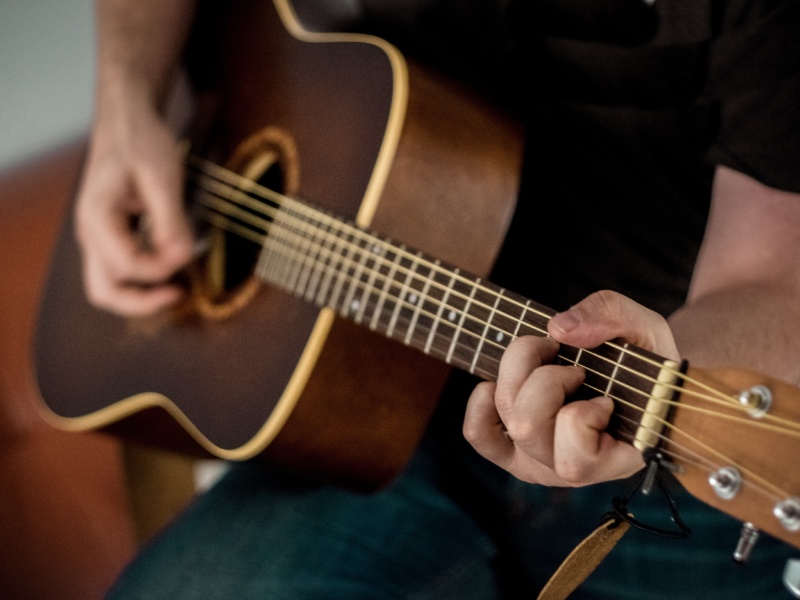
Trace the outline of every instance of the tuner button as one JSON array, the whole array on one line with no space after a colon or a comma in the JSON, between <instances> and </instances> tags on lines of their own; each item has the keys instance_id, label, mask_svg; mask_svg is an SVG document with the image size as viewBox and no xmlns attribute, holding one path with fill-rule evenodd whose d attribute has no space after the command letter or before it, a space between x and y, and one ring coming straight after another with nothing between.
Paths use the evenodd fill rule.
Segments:
<instances>
[{"instance_id":1,"label":"tuner button","mask_svg":"<svg viewBox=\"0 0 800 600\"><path fill-rule=\"evenodd\" d=\"M800 598L800 559L788 559L783 574L783 581L785 586L795 598Z\"/></svg>"},{"instance_id":2,"label":"tuner button","mask_svg":"<svg viewBox=\"0 0 800 600\"><path fill-rule=\"evenodd\" d=\"M791 497L779 502L774 508L773 513L779 520L785 529L789 531L796 531L800 530L800 498L796 497Z\"/></svg>"},{"instance_id":3,"label":"tuner button","mask_svg":"<svg viewBox=\"0 0 800 600\"><path fill-rule=\"evenodd\" d=\"M744 563L749 557L759 537L759 530L751 523L747 522L743 524L740 534L740 536L733 554L733 560L739 563Z\"/></svg>"},{"instance_id":4,"label":"tuner button","mask_svg":"<svg viewBox=\"0 0 800 600\"><path fill-rule=\"evenodd\" d=\"M767 413L772 403L772 395L769 389L763 385L758 385L751 388L740 393L738 398L741 405L746 408L749 415L755 418L761 418Z\"/></svg>"},{"instance_id":5,"label":"tuner button","mask_svg":"<svg viewBox=\"0 0 800 600\"><path fill-rule=\"evenodd\" d=\"M720 498L728 500L736 496L741 486L741 474L735 467L727 466L719 469L711 474L708 479L709 483Z\"/></svg>"}]
</instances>

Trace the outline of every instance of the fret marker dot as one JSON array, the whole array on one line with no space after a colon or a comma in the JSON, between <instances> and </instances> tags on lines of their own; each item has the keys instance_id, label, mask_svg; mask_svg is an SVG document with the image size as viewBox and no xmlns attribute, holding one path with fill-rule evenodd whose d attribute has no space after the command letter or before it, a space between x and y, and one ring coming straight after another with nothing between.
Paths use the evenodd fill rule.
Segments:
<instances>
[{"instance_id":1,"label":"fret marker dot","mask_svg":"<svg viewBox=\"0 0 800 600\"><path fill-rule=\"evenodd\" d=\"M350 308L351 312L356 312L360 306L360 301L356 299L351 302Z\"/></svg>"},{"instance_id":2,"label":"fret marker dot","mask_svg":"<svg viewBox=\"0 0 800 600\"><path fill-rule=\"evenodd\" d=\"M457 315L455 311L453 310L451 310L448 314L448 318L451 322L456 320Z\"/></svg>"},{"instance_id":3,"label":"fret marker dot","mask_svg":"<svg viewBox=\"0 0 800 600\"><path fill-rule=\"evenodd\" d=\"M503 332L502 331L498 331L496 334L495 338L497 342L502 342L505 336Z\"/></svg>"},{"instance_id":4,"label":"fret marker dot","mask_svg":"<svg viewBox=\"0 0 800 600\"><path fill-rule=\"evenodd\" d=\"M415 294L410 294L408 297L408 299L409 303L414 304L417 302L418 298L419 297Z\"/></svg>"}]
</instances>

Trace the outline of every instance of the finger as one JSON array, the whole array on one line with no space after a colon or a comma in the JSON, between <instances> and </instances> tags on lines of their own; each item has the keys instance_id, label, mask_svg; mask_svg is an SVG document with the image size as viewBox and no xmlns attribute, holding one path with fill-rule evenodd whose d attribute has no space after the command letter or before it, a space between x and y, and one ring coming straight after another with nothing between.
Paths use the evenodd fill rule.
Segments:
<instances>
[{"instance_id":1,"label":"finger","mask_svg":"<svg viewBox=\"0 0 800 600\"><path fill-rule=\"evenodd\" d=\"M182 165L178 150L175 146L171 156L165 160L148 164L139 171L137 181L148 225L148 234L152 252L164 266L168 265L174 270L181 268L191 259L194 247L192 228L184 207L182 183Z\"/></svg>"},{"instance_id":2,"label":"finger","mask_svg":"<svg viewBox=\"0 0 800 600\"><path fill-rule=\"evenodd\" d=\"M100 276L107 274L114 282L128 282L148 285L156 285L169 279L190 260L192 253L192 242L188 230L187 219L180 208L171 213L167 211L147 212L151 201L145 200L150 192L136 188L125 176L115 176L118 169L111 169L110 173L103 171L95 176L92 187L85 190L78 206L77 233L83 252L103 267L96 272L98 283ZM177 231L182 238L174 244L168 243L157 246L144 243L142 232L132 228L132 218L137 217L162 231ZM161 224L164 218L176 220L179 225ZM172 198L172 204L180 204L179 200Z\"/></svg>"},{"instance_id":3,"label":"finger","mask_svg":"<svg viewBox=\"0 0 800 600\"><path fill-rule=\"evenodd\" d=\"M130 228L129 217L117 211L116 213L96 216L91 224L86 227L84 236L91 238L91 242L82 244L83 253L100 267L96 272L97 276L107 276L114 282L126 282L141 285L156 285L164 282L173 276L183 265L172 258L168 260L161 254L143 248L138 234Z\"/></svg>"},{"instance_id":4,"label":"finger","mask_svg":"<svg viewBox=\"0 0 800 600\"><path fill-rule=\"evenodd\" d=\"M554 400L547 396L547 403L541 396L550 390L545 390L547 379L534 378L534 374L546 363L554 360L559 344L552 339L534 336L523 336L512 341L504 353L498 369L498 377L494 394L494 409L506 431L512 438L524 441L534 437L537 428L543 423L547 432L539 437L539 443L549 447L546 439L551 436L555 414L563 402L563 396L556 391ZM532 396L537 400L529 409L531 403L526 401L526 396ZM536 453L550 459L549 453ZM536 412L537 418L535 418L526 411Z\"/></svg>"},{"instance_id":5,"label":"finger","mask_svg":"<svg viewBox=\"0 0 800 600\"><path fill-rule=\"evenodd\" d=\"M576 392L584 380L585 372L578 367L568 366L544 365L532 372L520 389L513 406L505 412L501 411L500 415L510 435L516 443L528 456L549 467L553 467L554 461L553 448L557 416L562 409L566 398Z\"/></svg>"},{"instance_id":6,"label":"finger","mask_svg":"<svg viewBox=\"0 0 800 600\"><path fill-rule=\"evenodd\" d=\"M593 293L567 311L553 316L548 324L548 332L554 339L566 344L586 348L594 347L604 342L620 338L635 345L658 353L668 358L678 360L679 356L671 331L665 319L657 313L616 292L606 290Z\"/></svg>"},{"instance_id":7,"label":"finger","mask_svg":"<svg viewBox=\"0 0 800 600\"><path fill-rule=\"evenodd\" d=\"M155 313L177 303L185 296L186 292L182 287L174 284L166 284L154 286L134 284L118 280L104 271L102 265L93 260L86 260L83 271L85 292L90 303L99 308L103 308L124 316L142 316Z\"/></svg>"},{"instance_id":8,"label":"finger","mask_svg":"<svg viewBox=\"0 0 800 600\"><path fill-rule=\"evenodd\" d=\"M559 344L550 338L531 336L522 336L512 341L503 354L498 370L496 398L500 412L511 409L520 389L533 371L542 365L551 362L556 356Z\"/></svg>"},{"instance_id":9,"label":"finger","mask_svg":"<svg viewBox=\"0 0 800 600\"><path fill-rule=\"evenodd\" d=\"M626 477L640 470L644 465L641 453L629 443L615 439L606 430L615 407L613 401L606 397L599 397L590 400L573 402L563 408L558 415L555 428L554 461L554 469L558 476L572 485L585 485L602 481Z\"/></svg>"},{"instance_id":10,"label":"finger","mask_svg":"<svg viewBox=\"0 0 800 600\"><path fill-rule=\"evenodd\" d=\"M494 384L485 382L476 386L468 401L463 428L464 437L480 455L522 481L552 486L570 486L570 483L562 479L550 468L540 463L523 451L507 433L496 410L494 400Z\"/></svg>"},{"instance_id":11,"label":"finger","mask_svg":"<svg viewBox=\"0 0 800 600\"><path fill-rule=\"evenodd\" d=\"M507 466L513 457L514 450L513 442L506 434L506 428L501 420L495 404L495 395L496 385L491 382L482 382L475 387L467 402L462 430L464 436L477 452L487 459L502 467Z\"/></svg>"}]
</instances>

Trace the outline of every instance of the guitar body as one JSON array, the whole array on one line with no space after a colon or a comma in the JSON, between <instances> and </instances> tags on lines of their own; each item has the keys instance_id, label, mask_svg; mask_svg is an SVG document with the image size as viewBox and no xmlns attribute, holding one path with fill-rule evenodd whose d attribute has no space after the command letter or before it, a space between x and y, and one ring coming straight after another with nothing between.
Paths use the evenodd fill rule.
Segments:
<instances>
[{"instance_id":1,"label":"guitar body","mask_svg":"<svg viewBox=\"0 0 800 600\"><path fill-rule=\"evenodd\" d=\"M243 302L231 302L213 315L182 309L147 319L124 319L89 306L83 294L79 254L68 215L58 239L40 309L35 345L37 378L49 422L69 430L106 430L178 450L234 460L262 457L274 465L357 488L372 489L387 484L407 462L423 432L451 367L278 289L262 285ZM193 139L203 155L245 171L276 155L285 191L481 275L491 268L513 213L521 164L522 136L518 126L475 96L410 63L387 42L364 36L312 33L302 29L287 2L247 1L229 3L214 32L199 47L220 47L222 57L196 72L202 100Z\"/></svg>"}]
</instances>

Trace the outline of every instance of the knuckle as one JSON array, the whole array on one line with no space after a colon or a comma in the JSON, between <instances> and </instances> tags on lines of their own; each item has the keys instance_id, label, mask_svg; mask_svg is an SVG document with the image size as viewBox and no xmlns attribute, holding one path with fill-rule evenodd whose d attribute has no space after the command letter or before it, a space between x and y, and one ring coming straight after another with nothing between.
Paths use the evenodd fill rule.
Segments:
<instances>
[{"instance_id":1,"label":"knuckle","mask_svg":"<svg viewBox=\"0 0 800 600\"><path fill-rule=\"evenodd\" d=\"M516 442L521 444L528 445L536 440L538 431L531 419L514 419L505 424L508 435Z\"/></svg>"},{"instance_id":2,"label":"knuckle","mask_svg":"<svg viewBox=\"0 0 800 600\"><path fill-rule=\"evenodd\" d=\"M616 292L609 290L601 290L593 293L584 300L584 305L592 314L604 319L608 319L616 322L622 312L621 304L622 300L622 296Z\"/></svg>"},{"instance_id":3,"label":"knuckle","mask_svg":"<svg viewBox=\"0 0 800 600\"><path fill-rule=\"evenodd\" d=\"M584 463L580 461L560 461L556 460L554 468L557 475L565 482L573 486L579 486L591 481L592 475L595 470L594 465Z\"/></svg>"},{"instance_id":4,"label":"knuckle","mask_svg":"<svg viewBox=\"0 0 800 600\"><path fill-rule=\"evenodd\" d=\"M478 429L469 419L465 419L462 425L462 435L468 442L472 443L479 439Z\"/></svg>"}]
</instances>

